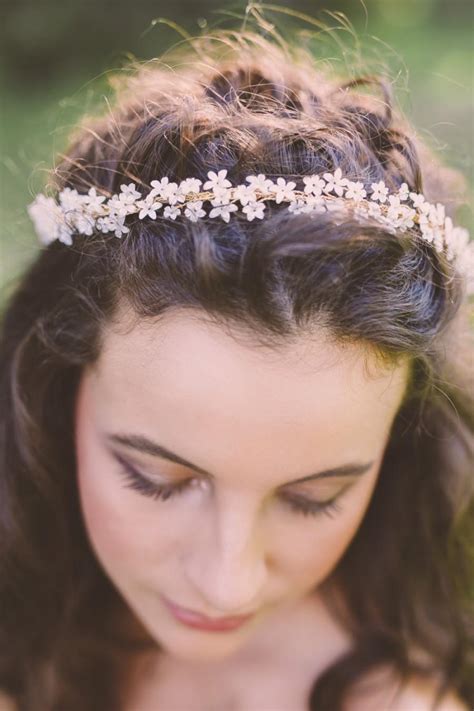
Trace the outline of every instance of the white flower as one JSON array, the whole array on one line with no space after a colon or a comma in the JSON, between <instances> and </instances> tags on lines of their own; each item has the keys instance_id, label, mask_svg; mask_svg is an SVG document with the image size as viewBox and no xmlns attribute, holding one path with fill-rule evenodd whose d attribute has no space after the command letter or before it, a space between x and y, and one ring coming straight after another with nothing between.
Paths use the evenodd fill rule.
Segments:
<instances>
[{"instance_id":1,"label":"white flower","mask_svg":"<svg viewBox=\"0 0 474 711\"><path fill-rule=\"evenodd\" d=\"M180 208L173 206L166 205L164 209L164 217L168 217L174 220L181 214L181 212Z\"/></svg>"},{"instance_id":2,"label":"white flower","mask_svg":"<svg viewBox=\"0 0 474 711\"><path fill-rule=\"evenodd\" d=\"M344 187L347 185L348 181L346 178L342 178L342 172L341 168L337 168L334 173L324 173L323 176L327 183L324 189L324 193L328 194L334 191L338 196L342 196L344 193Z\"/></svg>"},{"instance_id":3,"label":"white flower","mask_svg":"<svg viewBox=\"0 0 474 711\"><path fill-rule=\"evenodd\" d=\"M255 190L252 186L240 185L234 189L233 198L239 200L242 205L246 205L250 202L257 202L257 196Z\"/></svg>"},{"instance_id":4,"label":"white flower","mask_svg":"<svg viewBox=\"0 0 474 711\"><path fill-rule=\"evenodd\" d=\"M112 229L110 225L109 218L108 216L104 217L100 217L97 219L96 226L101 232L106 233L110 231Z\"/></svg>"},{"instance_id":5,"label":"white flower","mask_svg":"<svg viewBox=\"0 0 474 711\"><path fill-rule=\"evenodd\" d=\"M316 196L320 196L323 190L326 185L325 181L321 179L319 175L316 174L312 175L303 177L303 181L305 184L304 193L308 194L311 193Z\"/></svg>"},{"instance_id":6,"label":"white flower","mask_svg":"<svg viewBox=\"0 0 474 711\"><path fill-rule=\"evenodd\" d=\"M124 222L125 218L123 217L118 217L120 218L116 218L115 225L114 233L116 237L121 238L123 233L124 234L130 232L129 228L124 225Z\"/></svg>"},{"instance_id":7,"label":"white flower","mask_svg":"<svg viewBox=\"0 0 474 711\"><path fill-rule=\"evenodd\" d=\"M85 196L78 194L76 189L72 189L66 186L59 194L59 201L64 211L76 210L81 208L84 202Z\"/></svg>"},{"instance_id":8,"label":"white flower","mask_svg":"<svg viewBox=\"0 0 474 711\"><path fill-rule=\"evenodd\" d=\"M312 195L308 195L304 201L306 204L306 210L303 212L314 212L321 213L325 212L331 208L329 206L331 201L325 200L322 196Z\"/></svg>"},{"instance_id":9,"label":"white flower","mask_svg":"<svg viewBox=\"0 0 474 711\"><path fill-rule=\"evenodd\" d=\"M71 246L73 242L72 237L72 232L65 224L60 224L58 228L58 235L57 239L68 246Z\"/></svg>"},{"instance_id":10,"label":"white flower","mask_svg":"<svg viewBox=\"0 0 474 711\"><path fill-rule=\"evenodd\" d=\"M256 217L262 220L264 216L265 204L262 200L259 202L249 202L246 206L242 208L242 212L246 213L248 221L251 221Z\"/></svg>"},{"instance_id":11,"label":"white flower","mask_svg":"<svg viewBox=\"0 0 474 711\"><path fill-rule=\"evenodd\" d=\"M202 209L203 202L201 199L200 201L196 201L188 203L185 210L185 214L191 221L196 222L200 217L204 217L206 214L205 210Z\"/></svg>"},{"instance_id":12,"label":"white flower","mask_svg":"<svg viewBox=\"0 0 474 711\"><path fill-rule=\"evenodd\" d=\"M76 213L71 221L71 225L75 230L81 234L92 235L94 230L95 225L95 221L92 217L80 213Z\"/></svg>"},{"instance_id":13,"label":"white flower","mask_svg":"<svg viewBox=\"0 0 474 711\"><path fill-rule=\"evenodd\" d=\"M379 182L375 183L371 183L372 193L370 199L374 201L378 201L381 203L385 203L386 199L387 199L388 189L385 185L384 181L380 180Z\"/></svg>"},{"instance_id":14,"label":"white flower","mask_svg":"<svg viewBox=\"0 0 474 711\"><path fill-rule=\"evenodd\" d=\"M179 185L179 190L181 194L186 195L190 193L200 193L200 186L202 185L202 181L198 179L194 178L185 178Z\"/></svg>"},{"instance_id":15,"label":"white flower","mask_svg":"<svg viewBox=\"0 0 474 711\"><path fill-rule=\"evenodd\" d=\"M425 202L425 198L423 194L412 192L410 192L409 195L412 201L415 208L420 208Z\"/></svg>"},{"instance_id":16,"label":"white flower","mask_svg":"<svg viewBox=\"0 0 474 711\"><path fill-rule=\"evenodd\" d=\"M432 206L432 204L428 202L424 201L420 202L417 208L420 215L423 215L428 216L431 210Z\"/></svg>"},{"instance_id":17,"label":"white flower","mask_svg":"<svg viewBox=\"0 0 474 711\"><path fill-rule=\"evenodd\" d=\"M434 230L434 242L436 250L440 252L443 250L444 246L444 236L443 232L439 227L435 227Z\"/></svg>"},{"instance_id":18,"label":"white flower","mask_svg":"<svg viewBox=\"0 0 474 711\"><path fill-rule=\"evenodd\" d=\"M184 202L185 196L180 193L179 187L176 182L171 182L162 188L162 196L170 205L174 205L179 202Z\"/></svg>"},{"instance_id":19,"label":"white flower","mask_svg":"<svg viewBox=\"0 0 474 711\"><path fill-rule=\"evenodd\" d=\"M231 182L226 178L227 170L220 170L217 174L213 171L209 171L207 175L209 179L203 186L203 190L221 190L222 188L231 187Z\"/></svg>"},{"instance_id":20,"label":"white flower","mask_svg":"<svg viewBox=\"0 0 474 711\"><path fill-rule=\"evenodd\" d=\"M431 243L434 241L435 233L434 229L431 227L428 221L424 222L419 221L421 222L419 224L421 232L424 238L427 242Z\"/></svg>"},{"instance_id":21,"label":"white flower","mask_svg":"<svg viewBox=\"0 0 474 711\"><path fill-rule=\"evenodd\" d=\"M130 200L130 196L123 192L121 193L112 195L108 202L108 206L110 211L121 217L123 217L136 211L135 202Z\"/></svg>"},{"instance_id":22,"label":"white flower","mask_svg":"<svg viewBox=\"0 0 474 711\"><path fill-rule=\"evenodd\" d=\"M288 207L289 212L296 214L316 212L320 213L325 212L328 208L326 206L326 202L322 196L310 195L292 200Z\"/></svg>"},{"instance_id":23,"label":"white flower","mask_svg":"<svg viewBox=\"0 0 474 711\"><path fill-rule=\"evenodd\" d=\"M443 205L439 203L435 205L428 203L422 203L419 208L419 225L422 233L426 240L433 243L438 251L443 250L443 230L445 222L445 209Z\"/></svg>"},{"instance_id":24,"label":"white flower","mask_svg":"<svg viewBox=\"0 0 474 711\"><path fill-rule=\"evenodd\" d=\"M469 242L469 234L468 230L462 227L454 226L451 218L447 216L444 223L445 233L445 240L447 251L447 258L450 260L458 258L462 255L467 255L467 250L474 251L474 242ZM470 276L474 279L474 271Z\"/></svg>"},{"instance_id":25,"label":"white flower","mask_svg":"<svg viewBox=\"0 0 474 711\"><path fill-rule=\"evenodd\" d=\"M59 230L59 225L62 220L62 211L54 199L41 194L36 196L33 202L28 205L27 210L30 218L33 222L35 229L42 244L47 245L58 238Z\"/></svg>"},{"instance_id":26,"label":"white flower","mask_svg":"<svg viewBox=\"0 0 474 711\"><path fill-rule=\"evenodd\" d=\"M238 210L238 206L233 203L229 203L231 204L226 204L214 207L209 213L209 217L213 218L220 215L224 221L228 223L230 218L230 213Z\"/></svg>"},{"instance_id":27,"label":"white flower","mask_svg":"<svg viewBox=\"0 0 474 711\"><path fill-rule=\"evenodd\" d=\"M303 213L308 212L308 206L306 200L300 199L296 199L291 201L288 207L288 211L295 214L299 214Z\"/></svg>"},{"instance_id":28,"label":"white flower","mask_svg":"<svg viewBox=\"0 0 474 711\"><path fill-rule=\"evenodd\" d=\"M292 181L287 181L283 178L279 177L274 187L275 195L275 201L278 205L285 199L291 200L294 195L294 188L296 187L296 183Z\"/></svg>"},{"instance_id":29,"label":"white flower","mask_svg":"<svg viewBox=\"0 0 474 711\"><path fill-rule=\"evenodd\" d=\"M264 174L258 174L257 176L253 175L247 176L246 179L254 190L259 190L264 193L271 191L274 186L272 179L267 179Z\"/></svg>"},{"instance_id":30,"label":"white flower","mask_svg":"<svg viewBox=\"0 0 474 711\"><path fill-rule=\"evenodd\" d=\"M148 198L152 198L157 196L167 201L171 206L179 202L184 202L185 196L179 185L175 182L170 182L168 177L166 176L159 180L152 180L150 184L154 187L152 189L148 194Z\"/></svg>"},{"instance_id":31,"label":"white flower","mask_svg":"<svg viewBox=\"0 0 474 711\"><path fill-rule=\"evenodd\" d=\"M409 190L408 186L406 182L403 182L398 191L398 196L400 200L400 201L404 201L408 199L409 194Z\"/></svg>"},{"instance_id":32,"label":"white flower","mask_svg":"<svg viewBox=\"0 0 474 711\"><path fill-rule=\"evenodd\" d=\"M450 261L451 260L462 255L467 254L468 250L473 251L474 249L474 241L470 243L468 230L462 227L454 227L450 218L446 217L446 227L447 231L446 235L447 257ZM471 278L474 277L474 272L471 273Z\"/></svg>"},{"instance_id":33,"label":"white flower","mask_svg":"<svg viewBox=\"0 0 474 711\"><path fill-rule=\"evenodd\" d=\"M110 215L106 217L98 218L97 223L97 227L103 232L109 232L114 231L116 237L121 238L122 234L129 232L129 228L124 225L125 218L122 216L116 216Z\"/></svg>"},{"instance_id":34,"label":"white flower","mask_svg":"<svg viewBox=\"0 0 474 711\"><path fill-rule=\"evenodd\" d=\"M445 213L445 209L444 205L440 203L436 203L436 205L430 205L429 214L429 218L432 224L436 226L444 226L445 218L446 217Z\"/></svg>"},{"instance_id":35,"label":"white flower","mask_svg":"<svg viewBox=\"0 0 474 711\"><path fill-rule=\"evenodd\" d=\"M227 188L217 188L214 192L214 198L210 201L213 206L229 204L231 196L231 190Z\"/></svg>"},{"instance_id":36,"label":"white flower","mask_svg":"<svg viewBox=\"0 0 474 711\"><path fill-rule=\"evenodd\" d=\"M396 225L398 221L399 215L400 215L402 206L401 206L399 197L396 195L389 195L388 200L390 204L387 211L387 219L392 222Z\"/></svg>"},{"instance_id":37,"label":"white flower","mask_svg":"<svg viewBox=\"0 0 474 711\"><path fill-rule=\"evenodd\" d=\"M348 181L347 184L348 186L345 194L345 198L354 200L358 202L365 198L367 194L362 182L358 181L356 182L352 181Z\"/></svg>"},{"instance_id":38,"label":"white flower","mask_svg":"<svg viewBox=\"0 0 474 711\"><path fill-rule=\"evenodd\" d=\"M135 189L135 183L131 183L127 184L120 184L121 196L125 202L132 203L137 199L141 197L141 193Z\"/></svg>"},{"instance_id":39,"label":"white flower","mask_svg":"<svg viewBox=\"0 0 474 711\"><path fill-rule=\"evenodd\" d=\"M421 227L427 229L427 233L431 234L429 230L436 230L436 228L443 227L445 220L445 209L443 205L439 203L435 205L425 202L419 205L419 223Z\"/></svg>"},{"instance_id":40,"label":"white flower","mask_svg":"<svg viewBox=\"0 0 474 711\"><path fill-rule=\"evenodd\" d=\"M367 215L378 218L382 215L382 210L381 205L375 202L368 202L367 207Z\"/></svg>"},{"instance_id":41,"label":"white flower","mask_svg":"<svg viewBox=\"0 0 474 711\"><path fill-rule=\"evenodd\" d=\"M170 185L178 186L176 185L178 184L169 182L169 178L166 176L159 180L152 180L150 184L154 187L153 188L148 195L148 197L153 197L158 196L163 197L165 189Z\"/></svg>"},{"instance_id":42,"label":"white flower","mask_svg":"<svg viewBox=\"0 0 474 711\"><path fill-rule=\"evenodd\" d=\"M460 239L460 246L455 245L448 245L448 250L447 255L448 259L454 259L456 267L465 280L466 284L466 294L474 294L474 241L464 244L464 238L462 234L468 231L460 227L454 229L461 232Z\"/></svg>"},{"instance_id":43,"label":"white flower","mask_svg":"<svg viewBox=\"0 0 474 711\"><path fill-rule=\"evenodd\" d=\"M140 209L139 214L139 220L149 216L153 219L156 219L156 211L162 207L162 203L154 200L154 197L148 194L144 200L137 201L136 206Z\"/></svg>"},{"instance_id":44,"label":"white flower","mask_svg":"<svg viewBox=\"0 0 474 711\"><path fill-rule=\"evenodd\" d=\"M397 226L403 229L411 229L414 225L414 218L416 215L416 210L412 209L407 206L400 206L400 211L396 223Z\"/></svg>"},{"instance_id":45,"label":"white flower","mask_svg":"<svg viewBox=\"0 0 474 711\"><path fill-rule=\"evenodd\" d=\"M106 196L102 195L98 195L95 187L91 187L88 192L84 199L85 204L87 205L90 212L95 213L103 214L104 210L104 205L102 204L105 200Z\"/></svg>"}]
</instances>

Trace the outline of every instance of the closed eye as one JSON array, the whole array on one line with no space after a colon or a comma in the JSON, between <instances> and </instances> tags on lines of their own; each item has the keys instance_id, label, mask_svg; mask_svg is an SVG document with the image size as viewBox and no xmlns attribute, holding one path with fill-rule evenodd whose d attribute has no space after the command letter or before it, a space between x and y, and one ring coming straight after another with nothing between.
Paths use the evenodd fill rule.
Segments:
<instances>
[{"instance_id":1,"label":"closed eye","mask_svg":"<svg viewBox=\"0 0 474 711\"><path fill-rule=\"evenodd\" d=\"M128 462L118 455L114 453L116 459L121 466L119 472L126 480L125 488L130 488L145 496L165 501L184 492L192 487L197 477L191 477L172 484L157 484L152 482ZM282 495L282 500L292 510L305 516L317 516L323 513L332 518L341 508L337 500L344 494L345 489L332 499L324 501L315 501L293 495Z\"/></svg>"}]
</instances>

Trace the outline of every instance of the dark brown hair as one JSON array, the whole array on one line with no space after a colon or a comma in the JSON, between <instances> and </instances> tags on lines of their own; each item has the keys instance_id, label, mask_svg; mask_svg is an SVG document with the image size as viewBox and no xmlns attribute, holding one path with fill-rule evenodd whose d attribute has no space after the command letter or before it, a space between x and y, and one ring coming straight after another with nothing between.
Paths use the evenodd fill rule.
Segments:
<instances>
[{"instance_id":1,"label":"dark brown hair","mask_svg":"<svg viewBox=\"0 0 474 711\"><path fill-rule=\"evenodd\" d=\"M350 219L336 226L329 215L292 215L277 204L269 204L265 219L251 222L236 213L227 225L220 220L129 220L130 232L121 239L100 233L75 237L72 247L55 242L40 250L4 304L0 345L0 686L17 700L21 711L73 711L121 709L121 680L131 653L140 649L140 640L121 635L111 611L121 610L122 600L96 560L84 528L76 492L73 408L81 371L98 357L104 325L114 317L120 304L129 303L138 319L156 318L170 309L192 309L251 334L255 341L276 348L316 325L324 325L338 341L361 343L388 365L409 358L410 384L394 423L374 495L360 529L326 585L340 592L341 605L333 609L353 635L353 648L315 679L308 708L320 711L338 711L358 681L382 664L392 665L402 681L415 673L438 677L440 694L450 686L472 706L474 701L472 597L473 463L474 400L469 387L469 303L462 280L430 245L405 234L393 235L375 224ZM53 189L69 186L83 193L92 185L110 196L126 180L145 186L164 174L177 181L192 175L205 181L208 170L226 169L233 183L242 183L250 173L292 179L341 167L343 174L366 185L382 179L393 190L404 182L432 202L443 201L451 213L462 184L455 172L442 164L395 109L388 76L363 75L349 81L332 77L309 55L289 43L283 48L254 32L220 33L192 40L175 68L158 60L142 64L116 83L116 104L103 116L86 117L51 176ZM364 85L380 91L379 97L363 91Z\"/></svg>"}]
</instances>

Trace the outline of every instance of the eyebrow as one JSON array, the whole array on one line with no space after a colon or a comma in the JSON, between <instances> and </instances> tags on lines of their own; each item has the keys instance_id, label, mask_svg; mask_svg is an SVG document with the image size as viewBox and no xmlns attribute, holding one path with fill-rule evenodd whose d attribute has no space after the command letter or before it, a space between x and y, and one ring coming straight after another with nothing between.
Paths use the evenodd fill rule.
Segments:
<instances>
[{"instance_id":1,"label":"eyebrow","mask_svg":"<svg viewBox=\"0 0 474 711\"><path fill-rule=\"evenodd\" d=\"M151 456L162 458L184 466L209 477L214 477L211 473L200 467L192 463L161 445L141 435L115 433L106 434L106 439L112 443L118 444ZM374 464L375 460L365 463L350 463L304 476L289 482L282 486L292 485L312 480L334 477L355 476L361 475L368 471Z\"/></svg>"}]
</instances>

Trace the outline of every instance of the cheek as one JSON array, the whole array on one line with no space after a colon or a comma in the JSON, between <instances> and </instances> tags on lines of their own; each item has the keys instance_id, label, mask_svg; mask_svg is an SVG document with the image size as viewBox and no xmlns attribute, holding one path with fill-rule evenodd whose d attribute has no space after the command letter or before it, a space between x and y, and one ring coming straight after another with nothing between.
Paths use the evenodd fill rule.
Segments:
<instances>
[{"instance_id":1,"label":"cheek","mask_svg":"<svg viewBox=\"0 0 474 711\"><path fill-rule=\"evenodd\" d=\"M299 581L299 586L303 589L318 585L332 572L352 541L363 519L371 498L376 483L372 481L360 482L343 496L340 502L340 509L330 517L324 514L314 519L304 518L300 526L294 528L294 532L286 535L280 546L280 559L287 572L287 576Z\"/></svg>"},{"instance_id":2,"label":"cheek","mask_svg":"<svg viewBox=\"0 0 474 711\"><path fill-rule=\"evenodd\" d=\"M92 442L88 442L86 446L78 442L77 451L77 484L82 514L88 538L99 561L112 578L133 576L141 578L141 571L146 572L157 568L157 564L167 556L167 552L175 547L176 530L164 525L163 519L157 510L157 503L151 499L147 499L126 487L126 481L120 474L119 465L113 462L108 454Z\"/></svg>"}]
</instances>

